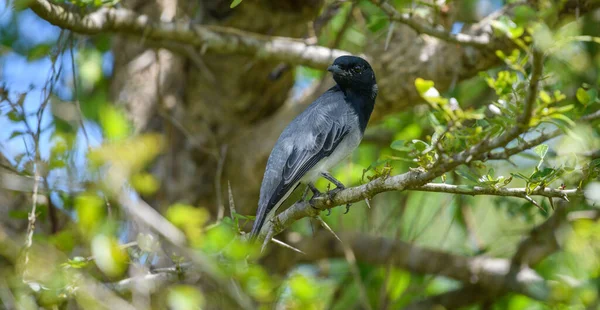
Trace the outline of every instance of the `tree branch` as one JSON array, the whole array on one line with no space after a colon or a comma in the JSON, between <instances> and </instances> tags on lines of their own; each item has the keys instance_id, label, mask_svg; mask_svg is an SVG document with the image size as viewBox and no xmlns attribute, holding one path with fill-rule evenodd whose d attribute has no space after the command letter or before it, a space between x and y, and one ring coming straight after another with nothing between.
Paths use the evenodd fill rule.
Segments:
<instances>
[{"instance_id":1,"label":"tree branch","mask_svg":"<svg viewBox=\"0 0 600 310\"><path fill-rule=\"evenodd\" d=\"M444 30L433 27L422 23L409 14L402 14L396 10L393 6L386 2L381 0L371 0L371 2L378 6L388 15L391 20L404 24L415 30L418 33L423 33L442 40L463 45L479 47L489 47L490 41L491 33L487 33L480 35L473 36L462 33L453 34Z\"/></svg>"},{"instance_id":2,"label":"tree branch","mask_svg":"<svg viewBox=\"0 0 600 310\"><path fill-rule=\"evenodd\" d=\"M168 41L186 44L200 49L203 53L207 51L224 54L230 54L234 53L251 55L258 59L268 59L295 64L299 64L321 69L325 69L335 58L349 53L344 51L308 44L303 41L282 37L271 37L259 34L225 27L192 25L188 22L157 22L148 17L123 8L101 8L89 14L83 14L52 3L47 0L33 0L30 7L35 13L52 24L78 33L90 35L109 32L134 35L157 41Z\"/></svg>"},{"instance_id":3,"label":"tree branch","mask_svg":"<svg viewBox=\"0 0 600 310\"><path fill-rule=\"evenodd\" d=\"M436 295L430 297L407 305L404 309L407 310L427 310L442 306L442 309L457 309L487 300L490 295L486 290L476 285L467 285L462 288Z\"/></svg>"},{"instance_id":4,"label":"tree branch","mask_svg":"<svg viewBox=\"0 0 600 310\"><path fill-rule=\"evenodd\" d=\"M500 152L491 152L486 155L484 155L483 159L488 160L496 160L507 159L512 156L528 149L530 149L547 141L563 134L561 130L557 129L547 133L543 133L539 136L524 143L520 143L520 144L514 147L510 148L504 148L504 150Z\"/></svg>"},{"instance_id":5,"label":"tree branch","mask_svg":"<svg viewBox=\"0 0 600 310\"><path fill-rule=\"evenodd\" d=\"M504 280L511 267L510 260L482 256L470 257L420 247L403 241L371 236L355 233L344 233L338 234L343 244L327 231L322 231L310 238L303 238L299 243L293 245L300 248L307 255L295 255L299 262L317 260L344 256L344 244L352 250L357 260L366 263L385 266L390 264L395 267L422 274L431 274L451 278L462 282L466 285L477 285L487 290L504 290L523 294L535 299L541 299L545 297L545 280L532 269L523 268L519 272L516 282L509 283Z\"/></svg>"},{"instance_id":6,"label":"tree branch","mask_svg":"<svg viewBox=\"0 0 600 310\"><path fill-rule=\"evenodd\" d=\"M129 278L113 283L106 284L108 287L122 294L129 292L141 286L149 291L154 292L161 288L164 285L177 282L186 278L190 278L192 270L191 268L191 264L187 263L171 267L155 269L149 274Z\"/></svg>"},{"instance_id":7,"label":"tree branch","mask_svg":"<svg viewBox=\"0 0 600 310\"><path fill-rule=\"evenodd\" d=\"M464 185L460 186L447 184L435 183L426 183L428 184L410 188L406 188L408 190L432 192L467 195L489 195L525 198L525 196L530 196L534 195L558 198L565 198L571 196L579 196L582 194L580 190L576 189L566 190L560 190L548 188L537 188L531 192L528 193L526 188L498 188L490 187L472 186Z\"/></svg>"},{"instance_id":8,"label":"tree branch","mask_svg":"<svg viewBox=\"0 0 600 310\"><path fill-rule=\"evenodd\" d=\"M467 285L462 288L427 298L409 305L406 309L430 309L437 305L441 305L447 308L456 308L466 306L475 303L482 302L491 298L500 296L509 292L505 288L514 286L521 282L520 277L520 272L524 270L530 270L530 266L536 265L544 259L559 249L559 245L556 239L555 232L565 223L583 218L589 219L598 220L600 212L590 212L584 211L574 212L568 215L568 206L567 202L563 200L559 200L558 205L554 214L541 224L535 227L530 231L529 236L522 241L518 246L515 254L511 260L510 265L510 270L505 274L504 287L499 287L491 290L478 283L475 285ZM529 289L534 289L535 295L545 299L549 298L549 291L543 286L537 285L537 287L530 286Z\"/></svg>"}]
</instances>

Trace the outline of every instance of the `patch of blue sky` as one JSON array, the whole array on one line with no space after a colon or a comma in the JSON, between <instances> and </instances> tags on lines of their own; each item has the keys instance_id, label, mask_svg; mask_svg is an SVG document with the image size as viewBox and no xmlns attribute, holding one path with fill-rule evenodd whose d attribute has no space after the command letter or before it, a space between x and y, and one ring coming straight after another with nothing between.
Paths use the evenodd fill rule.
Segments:
<instances>
[{"instance_id":1,"label":"patch of blue sky","mask_svg":"<svg viewBox=\"0 0 600 310\"><path fill-rule=\"evenodd\" d=\"M43 43L55 42L58 38L60 34L60 28L53 26L46 21L40 18L30 10L24 10L19 13L17 17L17 27L19 35L19 40L30 46L34 46Z\"/></svg>"}]
</instances>

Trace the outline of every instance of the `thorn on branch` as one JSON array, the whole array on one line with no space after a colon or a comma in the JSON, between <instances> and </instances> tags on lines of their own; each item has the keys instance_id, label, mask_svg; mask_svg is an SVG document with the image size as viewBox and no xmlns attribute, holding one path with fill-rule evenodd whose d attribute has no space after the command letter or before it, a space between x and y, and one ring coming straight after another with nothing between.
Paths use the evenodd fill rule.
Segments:
<instances>
[{"instance_id":1,"label":"thorn on branch","mask_svg":"<svg viewBox=\"0 0 600 310\"><path fill-rule=\"evenodd\" d=\"M304 255L306 255L306 253L284 242L274 238L271 238L271 242L272 242L285 248L287 248Z\"/></svg>"},{"instance_id":2,"label":"thorn on branch","mask_svg":"<svg viewBox=\"0 0 600 310\"><path fill-rule=\"evenodd\" d=\"M528 201L534 205L539 209L545 213L547 214L546 210L540 206L537 202L528 195L525 195L524 198Z\"/></svg>"}]
</instances>

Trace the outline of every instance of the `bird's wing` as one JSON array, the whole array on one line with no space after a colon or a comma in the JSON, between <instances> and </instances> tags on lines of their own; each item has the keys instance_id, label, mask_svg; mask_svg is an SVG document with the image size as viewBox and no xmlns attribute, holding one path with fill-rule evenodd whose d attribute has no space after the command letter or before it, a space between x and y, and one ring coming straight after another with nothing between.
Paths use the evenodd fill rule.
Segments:
<instances>
[{"instance_id":1,"label":"bird's wing","mask_svg":"<svg viewBox=\"0 0 600 310\"><path fill-rule=\"evenodd\" d=\"M316 134L314 140L313 147L306 147L296 146L294 147L283 168L281 184L285 185L289 184L293 185L298 181L313 167L322 159L329 156L343 139L349 132L349 127L341 125L337 122L333 122L328 128Z\"/></svg>"}]
</instances>

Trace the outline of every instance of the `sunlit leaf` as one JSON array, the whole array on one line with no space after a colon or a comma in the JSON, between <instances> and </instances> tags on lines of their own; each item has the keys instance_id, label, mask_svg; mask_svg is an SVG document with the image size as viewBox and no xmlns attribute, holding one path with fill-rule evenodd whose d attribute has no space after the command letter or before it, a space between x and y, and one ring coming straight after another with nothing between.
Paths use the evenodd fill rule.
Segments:
<instances>
[{"instance_id":1,"label":"sunlit leaf","mask_svg":"<svg viewBox=\"0 0 600 310\"><path fill-rule=\"evenodd\" d=\"M176 226L183 230L190 241L195 246L197 246L203 242L203 226L208 220L210 216L208 212L205 208L200 208L180 203L178 203L169 207L166 212L166 218ZM210 231L216 230L214 228Z\"/></svg>"},{"instance_id":2,"label":"sunlit leaf","mask_svg":"<svg viewBox=\"0 0 600 310\"><path fill-rule=\"evenodd\" d=\"M545 103L551 103L553 101L551 96L546 92L544 91L540 91L539 95L541 100Z\"/></svg>"},{"instance_id":3,"label":"sunlit leaf","mask_svg":"<svg viewBox=\"0 0 600 310\"><path fill-rule=\"evenodd\" d=\"M201 292L196 288L192 286L186 285L178 285L169 289L167 300L169 305L169 309L178 310L189 310L202 309L205 303L205 299Z\"/></svg>"},{"instance_id":4,"label":"sunlit leaf","mask_svg":"<svg viewBox=\"0 0 600 310\"><path fill-rule=\"evenodd\" d=\"M120 248L118 243L115 238L107 236L103 234L98 234L92 240L91 245L91 249L94 260L99 269L105 274L110 277L117 277L122 275L126 271L128 264L128 257L124 250Z\"/></svg>"},{"instance_id":5,"label":"sunlit leaf","mask_svg":"<svg viewBox=\"0 0 600 310\"><path fill-rule=\"evenodd\" d=\"M534 148L535 153L539 156L542 161L545 157L549 148L548 145L544 144L540 144Z\"/></svg>"},{"instance_id":6,"label":"sunlit leaf","mask_svg":"<svg viewBox=\"0 0 600 310\"><path fill-rule=\"evenodd\" d=\"M80 256L77 256L73 258L68 260L67 262L62 265L65 267L79 269L83 268L89 265L89 260L85 258Z\"/></svg>"},{"instance_id":7,"label":"sunlit leaf","mask_svg":"<svg viewBox=\"0 0 600 310\"><path fill-rule=\"evenodd\" d=\"M415 84L416 88L419 93L419 94L423 95L429 91L434 85L434 82L430 80L425 80L421 78L416 78L415 80Z\"/></svg>"},{"instance_id":8,"label":"sunlit leaf","mask_svg":"<svg viewBox=\"0 0 600 310\"><path fill-rule=\"evenodd\" d=\"M590 96L586 91L586 90L582 88L578 88L576 94L577 100L581 103L585 105L586 105L591 101L591 97Z\"/></svg>"},{"instance_id":9,"label":"sunlit leaf","mask_svg":"<svg viewBox=\"0 0 600 310\"><path fill-rule=\"evenodd\" d=\"M159 182L152 174L146 173L139 173L132 176L131 181L132 186L140 193L143 194L150 195L154 193L158 190L159 186Z\"/></svg>"},{"instance_id":10,"label":"sunlit leaf","mask_svg":"<svg viewBox=\"0 0 600 310\"><path fill-rule=\"evenodd\" d=\"M294 296L302 300L310 300L314 299L317 295L317 288L316 283L307 277L300 274L295 274L290 280L290 287Z\"/></svg>"},{"instance_id":11,"label":"sunlit leaf","mask_svg":"<svg viewBox=\"0 0 600 310\"><path fill-rule=\"evenodd\" d=\"M124 113L119 109L111 105L105 105L101 108L99 116L101 124L107 139L112 140L120 140L128 136L130 129L129 123Z\"/></svg>"},{"instance_id":12,"label":"sunlit leaf","mask_svg":"<svg viewBox=\"0 0 600 310\"><path fill-rule=\"evenodd\" d=\"M88 236L91 236L103 222L106 214L106 207L102 198L92 194L85 193L76 197L75 202L75 208L77 212L78 224L81 232Z\"/></svg>"}]
</instances>

